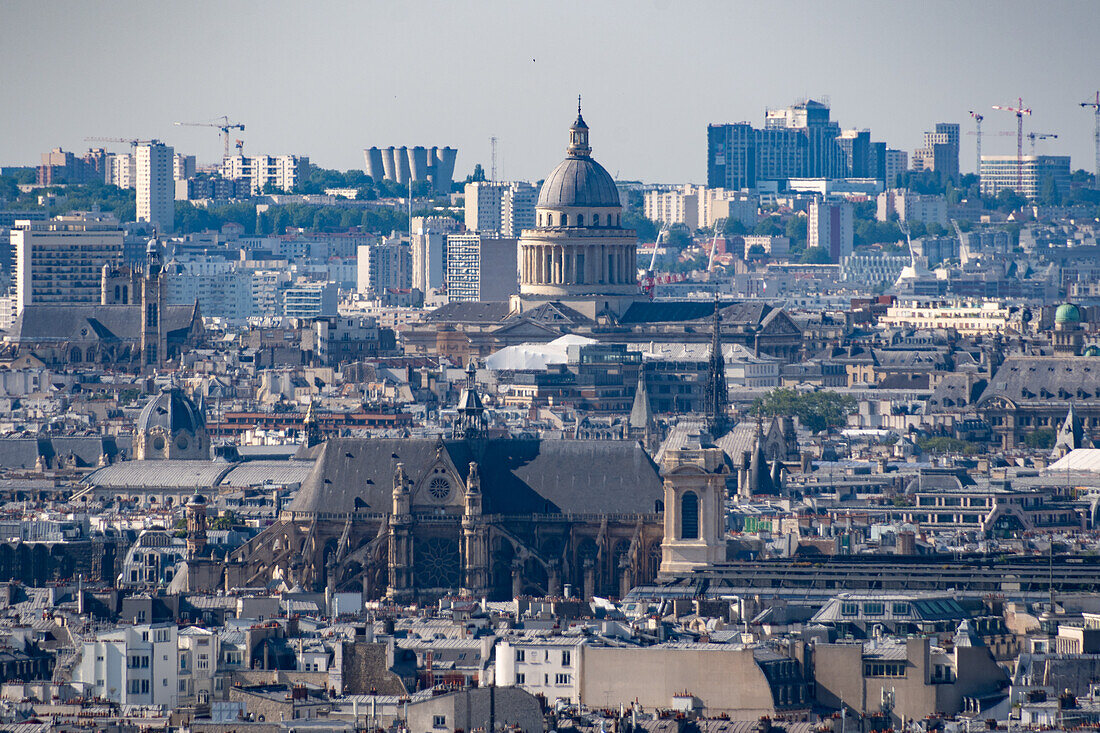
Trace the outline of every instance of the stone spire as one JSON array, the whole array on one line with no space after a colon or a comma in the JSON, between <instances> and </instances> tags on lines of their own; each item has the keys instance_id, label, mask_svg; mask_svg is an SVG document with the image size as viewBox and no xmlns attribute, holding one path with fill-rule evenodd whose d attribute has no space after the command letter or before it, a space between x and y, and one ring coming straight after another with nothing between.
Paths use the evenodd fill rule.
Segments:
<instances>
[{"instance_id":1,"label":"stone spire","mask_svg":"<svg viewBox=\"0 0 1100 733\"><path fill-rule=\"evenodd\" d=\"M308 406L303 422L303 427L305 435L305 442L307 447L312 447L323 442L324 438L316 412L315 406L315 402L311 401Z\"/></svg>"},{"instance_id":2,"label":"stone spire","mask_svg":"<svg viewBox=\"0 0 1100 733\"><path fill-rule=\"evenodd\" d=\"M721 339L721 323L720 304L716 290L714 296L714 306L711 347L705 396L707 429L716 440L728 431L728 408L729 404L728 385L726 379L723 349Z\"/></svg>"},{"instance_id":3,"label":"stone spire","mask_svg":"<svg viewBox=\"0 0 1100 733\"><path fill-rule=\"evenodd\" d=\"M1054 456L1062 457L1071 451L1080 448L1087 447L1082 422L1076 412L1074 403L1071 403L1064 421L1058 433L1054 450Z\"/></svg>"},{"instance_id":4,"label":"stone spire","mask_svg":"<svg viewBox=\"0 0 1100 733\"><path fill-rule=\"evenodd\" d=\"M476 387L476 367L472 358L468 365L466 373L466 383L457 406L458 418L453 427L453 437L470 439L483 437L487 429L487 421L484 413L485 409Z\"/></svg>"}]
</instances>

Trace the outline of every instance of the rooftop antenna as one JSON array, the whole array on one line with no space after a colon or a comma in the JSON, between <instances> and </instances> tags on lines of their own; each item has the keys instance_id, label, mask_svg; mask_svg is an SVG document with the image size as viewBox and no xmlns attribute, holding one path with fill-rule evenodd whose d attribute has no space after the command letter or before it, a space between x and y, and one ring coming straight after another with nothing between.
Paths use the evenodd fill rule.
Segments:
<instances>
[{"instance_id":1,"label":"rooftop antenna","mask_svg":"<svg viewBox=\"0 0 1100 733\"><path fill-rule=\"evenodd\" d=\"M491 170L490 181L495 183L497 179L497 148L498 138L495 136L491 136L489 140L491 145Z\"/></svg>"}]
</instances>

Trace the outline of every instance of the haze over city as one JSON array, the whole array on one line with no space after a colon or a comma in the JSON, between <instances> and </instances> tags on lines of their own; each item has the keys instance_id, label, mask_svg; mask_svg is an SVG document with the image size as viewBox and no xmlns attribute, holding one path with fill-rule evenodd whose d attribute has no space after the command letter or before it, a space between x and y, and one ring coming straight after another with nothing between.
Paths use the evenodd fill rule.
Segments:
<instances>
[{"instance_id":1,"label":"haze over city","mask_svg":"<svg viewBox=\"0 0 1100 733\"><path fill-rule=\"evenodd\" d=\"M1100 15L1095 2L395 2L9 2L0 4L0 601L0 730L21 733L304 733L1100 733Z\"/></svg>"},{"instance_id":2,"label":"haze over city","mask_svg":"<svg viewBox=\"0 0 1100 733\"><path fill-rule=\"evenodd\" d=\"M1075 169L1092 161L1092 119L1077 104L1093 95L1100 70L1100 16L1093 2L944 2L750 3L746 2L380 3L266 3L7 2L0 11L7 38L0 52L0 83L8 100L0 110L0 159L6 166L33 162L31 152L59 144L79 149L85 136L159 138L212 163L221 154L217 137L203 130L173 127L173 121L204 121L227 115L248 125L244 140L250 149L279 153L304 152L325 168L361 167L362 147L430 143L459 148L458 172L489 162L489 136L497 136L500 172L507 177L537 180L551 163L578 93L584 95L587 117L599 126L592 143L614 176L648 181L705 180L700 156L706 123L746 121L760 125L765 109L787 106L803 98L830 97L835 118L845 127L868 128L892 147L914 148L930 119L969 123L968 110L1011 104L1020 96L1033 111L1027 129L1060 135L1042 144L1046 152L1073 156ZM1012 138L988 136L986 152L1014 153ZM1014 130L1012 116L989 113L986 130ZM961 145L964 170L972 168L973 136Z\"/></svg>"}]
</instances>

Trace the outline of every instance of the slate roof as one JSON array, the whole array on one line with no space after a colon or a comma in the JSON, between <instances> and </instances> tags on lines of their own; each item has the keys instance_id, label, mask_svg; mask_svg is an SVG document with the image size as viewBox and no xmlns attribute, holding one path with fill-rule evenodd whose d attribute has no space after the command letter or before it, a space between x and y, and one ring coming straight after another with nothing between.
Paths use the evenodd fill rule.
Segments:
<instances>
[{"instance_id":1,"label":"slate roof","mask_svg":"<svg viewBox=\"0 0 1100 733\"><path fill-rule=\"evenodd\" d=\"M641 300L633 302L618 321L623 324L669 322L699 321L712 318L714 311L714 301L700 299L683 301L649 301ZM743 326L760 326L776 317L780 311L767 304L759 302L736 302L719 305L723 324Z\"/></svg>"},{"instance_id":2,"label":"slate roof","mask_svg":"<svg viewBox=\"0 0 1100 733\"><path fill-rule=\"evenodd\" d=\"M1100 404L1100 359L1093 357L1056 357L1010 356L1002 364L979 399L980 404L996 397L1003 397L1019 405L1029 403L1048 405L1052 403Z\"/></svg>"},{"instance_id":3,"label":"slate roof","mask_svg":"<svg viewBox=\"0 0 1100 733\"><path fill-rule=\"evenodd\" d=\"M56 456L67 457L71 455L77 457L77 466L88 467L97 466L101 455L106 453L112 460L122 452L129 455L131 447L129 437L97 436L40 436L36 437L0 437L0 468L13 469L34 469L39 455L51 462Z\"/></svg>"},{"instance_id":4,"label":"slate roof","mask_svg":"<svg viewBox=\"0 0 1100 733\"><path fill-rule=\"evenodd\" d=\"M454 322L467 323L490 323L503 321L510 313L510 304L506 301L486 301L482 302L451 302L436 309L425 315L424 323Z\"/></svg>"},{"instance_id":5,"label":"slate roof","mask_svg":"<svg viewBox=\"0 0 1100 733\"><path fill-rule=\"evenodd\" d=\"M61 341L132 341L140 338L142 311L140 305L32 305L27 306L20 312L8 333L13 340L36 342ZM168 332L186 329L190 326L194 315L194 305L181 306L165 306L163 322Z\"/></svg>"},{"instance_id":6,"label":"slate roof","mask_svg":"<svg viewBox=\"0 0 1100 733\"><path fill-rule=\"evenodd\" d=\"M483 511L487 514L576 513L652 513L663 494L657 467L637 442L517 439L488 439L480 456L464 440L442 440L442 451L465 483L470 461L479 462L483 499ZM392 489L395 464L401 462L414 485L435 463L438 439L345 438L327 441L320 451L316 465L288 509L301 512L349 512L359 510L388 513L392 505ZM423 500L413 495L413 505Z\"/></svg>"},{"instance_id":7,"label":"slate roof","mask_svg":"<svg viewBox=\"0 0 1100 733\"><path fill-rule=\"evenodd\" d=\"M305 482L313 468L313 461L289 460L254 460L239 464L234 467L222 478L221 485L227 487L249 487L262 485L267 481L277 484L292 484Z\"/></svg>"},{"instance_id":8,"label":"slate roof","mask_svg":"<svg viewBox=\"0 0 1100 733\"><path fill-rule=\"evenodd\" d=\"M82 483L105 489L143 488L194 489L215 487L234 465L229 463L197 460L147 460L143 461L125 461L100 468L83 478Z\"/></svg>"}]
</instances>

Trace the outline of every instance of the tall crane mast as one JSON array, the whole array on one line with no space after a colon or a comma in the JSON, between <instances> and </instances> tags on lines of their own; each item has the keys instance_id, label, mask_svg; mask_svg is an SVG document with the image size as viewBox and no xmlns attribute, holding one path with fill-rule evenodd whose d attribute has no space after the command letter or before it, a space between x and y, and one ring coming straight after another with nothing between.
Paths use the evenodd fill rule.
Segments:
<instances>
[{"instance_id":1,"label":"tall crane mast","mask_svg":"<svg viewBox=\"0 0 1100 733\"><path fill-rule=\"evenodd\" d=\"M239 123L231 122L227 116L223 116L212 122L173 122L177 126L210 127L220 130L223 138L224 147L223 158L223 163L230 155L230 131L235 130L244 131L246 125Z\"/></svg>"},{"instance_id":2,"label":"tall crane mast","mask_svg":"<svg viewBox=\"0 0 1100 733\"><path fill-rule=\"evenodd\" d=\"M1030 143L1031 148L1030 149L1032 155L1035 154L1037 140L1053 139L1057 139L1059 135L1052 133L1041 133L1031 132L1026 135Z\"/></svg>"},{"instance_id":3,"label":"tall crane mast","mask_svg":"<svg viewBox=\"0 0 1100 733\"><path fill-rule=\"evenodd\" d=\"M1022 173L1023 169L1022 161L1023 155L1023 115L1031 115L1032 111L1028 108L1023 107L1022 98L1018 98L1017 102L1015 107L1011 106L993 105L994 110L1013 112L1017 118L1017 186L1016 195L1022 195L1023 184L1023 177Z\"/></svg>"},{"instance_id":4,"label":"tall crane mast","mask_svg":"<svg viewBox=\"0 0 1100 733\"><path fill-rule=\"evenodd\" d=\"M984 116L976 111L971 110L968 114L975 120L976 128L976 163L975 174L980 177L981 169L981 146L982 134L981 127Z\"/></svg>"},{"instance_id":5,"label":"tall crane mast","mask_svg":"<svg viewBox=\"0 0 1100 733\"><path fill-rule=\"evenodd\" d=\"M1095 173L1094 186L1100 189L1100 91L1097 90L1095 100L1080 103L1081 107L1094 109L1095 121L1094 141L1095 145Z\"/></svg>"}]
</instances>

